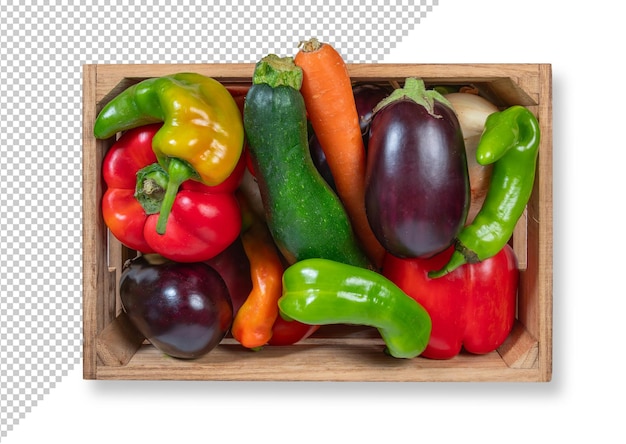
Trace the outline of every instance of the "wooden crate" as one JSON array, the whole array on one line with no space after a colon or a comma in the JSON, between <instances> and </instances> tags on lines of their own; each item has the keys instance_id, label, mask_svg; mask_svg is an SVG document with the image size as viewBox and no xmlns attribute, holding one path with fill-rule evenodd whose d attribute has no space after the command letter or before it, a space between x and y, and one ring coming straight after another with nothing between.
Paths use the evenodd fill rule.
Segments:
<instances>
[{"instance_id":1,"label":"wooden crate","mask_svg":"<svg viewBox=\"0 0 626 444\"><path fill-rule=\"evenodd\" d=\"M83 70L83 330L84 335L83 370L85 379L203 380L362 381L520 381L543 382L552 380L552 83L551 64L351 64L348 69L354 81L403 82L406 77L420 77L428 84L474 85L486 97L502 107L518 104L526 106L538 117L542 133L535 187L526 211L513 236L513 245L519 260L521 272L517 319L512 333L498 350L485 355L461 354L453 359L441 361L419 357L409 360L394 359L382 354L383 343L376 331L368 328L340 326L320 329L317 334L295 345L286 347L266 347L258 352L246 350L231 338L225 338L218 347L200 359L188 361L166 357L147 342L129 323L120 306L118 284L123 262L133 254L111 236L103 222L100 207L104 187L101 172L102 159L114 140L96 140L93 135L93 124L98 113L105 104L128 86L144 79L183 71L203 73L227 84L249 85L255 64L121 65L84 65Z\"/></svg>"}]
</instances>

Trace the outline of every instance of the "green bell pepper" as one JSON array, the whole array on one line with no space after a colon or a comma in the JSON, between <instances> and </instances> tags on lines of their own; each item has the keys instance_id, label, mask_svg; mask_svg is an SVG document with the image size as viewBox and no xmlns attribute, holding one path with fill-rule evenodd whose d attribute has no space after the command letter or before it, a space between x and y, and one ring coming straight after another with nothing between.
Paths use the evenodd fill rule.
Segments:
<instances>
[{"instance_id":1,"label":"green bell pepper","mask_svg":"<svg viewBox=\"0 0 626 444\"><path fill-rule=\"evenodd\" d=\"M278 303L282 316L286 318L313 325L341 324L364 325L377 328L386 345L385 353L397 358L412 358L421 354L428 344L432 327L431 318L426 310L387 278L371 270L326 259L313 258L297 262L286 269L283 275L283 293Z\"/></svg>"}]
</instances>

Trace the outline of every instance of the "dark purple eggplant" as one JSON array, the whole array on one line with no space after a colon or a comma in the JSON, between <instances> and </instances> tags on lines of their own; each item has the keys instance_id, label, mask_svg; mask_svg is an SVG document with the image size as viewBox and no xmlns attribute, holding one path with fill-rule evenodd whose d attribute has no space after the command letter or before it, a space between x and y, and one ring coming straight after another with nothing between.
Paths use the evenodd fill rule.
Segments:
<instances>
[{"instance_id":1,"label":"dark purple eggplant","mask_svg":"<svg viewBox=\"0 0 626 444\"><path fill-rule=\"evenodd\" d=\"M173 357L186 359L199 358L214 349L224 337L230 328L233 320L233 308L226 283L217 271L205 263L181 263L170 261L156 255L143 255L126 262L120 280L120 295L123 308L130 320L141 333L160 351Z\"/></svg>"},{"instance_id":2,"label":"dark purple eggplant","mask_svg":"<svg viewBox=\"0 0 626 444\"><path fill-rule=\"evenodd\" d=\"M336 186L329 166L324 152L318 139L313 132L309 140L309 148L312 160L317 170L329 186L336 192Z\"/></svg>"},{"instance_id":3,"label":"dark purple eggplant","mask_svg":"<svg viewBox=\"0 0 626 444\"><path fill-rule=\"evenodd\" d=\"M367 150L369 135L369 126L373 116L373 111L376 106L391 93L393 89L389 86L377 84L361 83L353 85L353 92L359 118L359 122L364 141L365 149Z\"/></svg>"},{"instance_id":4,"label":"dark purple eggplant","mask_svg":"<svg viewBox=\"0 0 626 444\"><path fill-rule=\"evenodd\" d=\"M366 175L366 212L373 231L378 239L388 252L398 257L429 257L449 247L464 224L470 204L470 188L464 140L456 114L439 93L426 90L422 80L408 78L403 89L398 89L377 107L371 123Z\"/></svg>"},{"instance_id":5,"label":"dark purple eggplant","mask_svg":"<svg viewBox=\"0 0 626 444\"><path fill-rule=\"evenodd\" d=\"M358 115L361 132L363 137L364 147L366 151L369 137L369 126L373 113L374 107L382 100L387 97L393 88L378 84L360 83L353 86L353 92ZM312 131L309 141L310 152L314 164L320 174L331 187L332 189L336 191L334 180L322 148L315 134Z\"/></svg>"},{"instance_id":6,"label":"dark purple eggplant","mask_svg":"<svg viewBox=\"0 0 626 444\"><path fill-rule=\"evenodd\" d=\"M250 271L250 264L246 254L240 236L232 244L221 253L205 262L217 271L224 280L228 288L230 297L233 307L233 313L235 317L240 308L248 297L253 287Z\"/></svg>"}]
</instances>

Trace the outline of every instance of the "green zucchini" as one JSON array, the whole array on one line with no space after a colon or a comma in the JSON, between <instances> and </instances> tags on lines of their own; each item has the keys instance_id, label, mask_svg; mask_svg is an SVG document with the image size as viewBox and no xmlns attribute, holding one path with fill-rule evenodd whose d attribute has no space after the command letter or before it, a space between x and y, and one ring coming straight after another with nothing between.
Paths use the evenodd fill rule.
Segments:
<instances>
[{"instance_id":1,"label":"green zucchini","mask_svg":"<svg viewBox=\"0 0 626 444\"><path fill-rule=\"evenodd\" d=\"M302 81L302 72L293 62L292 58L269 55L256 64L252 85L246 96L244 108L244 124L250 152L269 228L277 246L288 262L293 263L308 258L322 258L366 268L371 267L368 260L357 241L347 214L340 200L314 166L308 147L308 131L305 104L299 89Z\"/></svg>"}]
</instances>

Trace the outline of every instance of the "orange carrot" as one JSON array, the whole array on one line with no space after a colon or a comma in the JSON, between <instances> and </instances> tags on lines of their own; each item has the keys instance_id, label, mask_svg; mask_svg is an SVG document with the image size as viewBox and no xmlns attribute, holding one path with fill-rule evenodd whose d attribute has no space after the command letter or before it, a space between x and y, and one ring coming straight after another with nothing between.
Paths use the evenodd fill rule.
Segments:
<instances>
[{"instance_id":1,"label":"orange carrot","mask_svg":"<svg viewBox=\"0 0 626 444\"><path fill-rule=\"evenodd\" d=\"M352 223L353 228L365 252L373 263L380 269L385 251L371 230L365 211L365 179L366 157L353 90L347 67L342 57L331 45L313 39L300 43L300 48L294 59L295 64L303 70L303 80L301 89L310 122L325 155L335 183L338 196L341 200Z\"/></svg>"}]
</instances>

